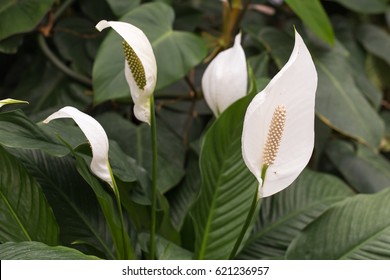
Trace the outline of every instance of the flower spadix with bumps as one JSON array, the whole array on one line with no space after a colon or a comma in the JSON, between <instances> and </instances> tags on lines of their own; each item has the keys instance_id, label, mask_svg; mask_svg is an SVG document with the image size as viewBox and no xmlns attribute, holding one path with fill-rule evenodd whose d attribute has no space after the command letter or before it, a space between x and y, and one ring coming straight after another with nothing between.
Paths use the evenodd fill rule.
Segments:
<instances>
[{"instance_id":1,"label":"flower spadix with bumps","mask_svg":"<svg viewBox=\"0 0 390 280\"><path fill-rule=\"evenodd\" d=\"M95 27L100 31L108 27L113 28L123 39L123 47L125 62L124 67L126 80L129 86L134 105L134 115L139 120L150 124L151 113L150 108L150 100L155 89L157 78L157 66L156 61L152 47L146 35L138 28L131 24L123 22L101 20Z\"/></svg>"},{"instance_id":2,"label":"flower spadix with bumps","mask_svg":"<svg viewBox=\"0 0 390 280\"><path fill-rule=\"evenodd\" d=\"M47 118L42 122L46 124L53 120L61 118L72 118L76 123L82 131L86 137L91 147L92 151L92 160L90 166L91 171L98 177L104 181L106 181L113 188L113 181L111 169L109 164L108 157L109 144L107 135L105 131L101 125L92 117L82 112L75 108L70 106L67 106L54 113Z\"/></svg>"},{"instance_id":3,"label":"flower spadix with bumps","mask_svg":"<svg viewBox=\"0 0 390 280\"><path fill-rule=\"evenodd\" d=\"M242 140L242 148L243 158L250 171L255 175L259 182L259 190L258 197L266 197L274 194L289 186L298 176L309 162L314 146L315 93L317 86L317 73L310 54L300 35L295 30L295 45L289 60L264 89L254 97L247 109L244 121Z\"/></svg>"},{"instance_id":4,"label":"flower spadix with bumps","mask_svg":"<svg viewBox=\"0 0 390 280\"><path fill-rule=\"evenodd\" d=\"M234 45L230 48L219 53L211 62L206 69L202 78L202 88L205 99L208 105L216 117L217 117L228 107L236 101L246 95L247 91L247 81L248 77L246 59L244 51L241 45L241 33L238 33L235 38Z\"/></svg>"}]
</instances>

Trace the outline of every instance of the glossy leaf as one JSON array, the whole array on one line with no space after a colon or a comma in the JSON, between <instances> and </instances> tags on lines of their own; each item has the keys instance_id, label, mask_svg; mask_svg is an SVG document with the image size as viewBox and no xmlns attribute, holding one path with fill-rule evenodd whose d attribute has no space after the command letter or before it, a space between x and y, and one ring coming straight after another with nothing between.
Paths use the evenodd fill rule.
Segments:
<instances>
[{"instance_id":1,"label":"glossy leaf","mask_svg":"<svg viewBox=\"0 0 390 280\"><path fill-rule=\"evenodd\" d=\"M328 259L332 260L347 259L362 259L366 260L381 259L389 260L390 256L390 222L389 218L390 212L390 188L374 195L358 195L352 198L347 199L333 206L301 232L288 248L287 255L287 259Z\"/></svg>"},{"instance_id":2,"label":"glossy leaf","mask_svg":"<svg viewBox=\"0 0 390 280\"><path fill-rule=\"evenodd\" d=\"M63 245L70 246L75 243L82 244L86 244L99 252L99 256L108 259L115 259L115 253L113 247L113 241L109 231L105 220L95 195L89 186L77 172L74 159L68 156L59 158L50 156L38 150L17 150L16 156L20 159L32 175L40 184L53 210L59 225L61 229L60 234L61 241ZM53 172L53 170L61 170L61 172Z\"/></svg>"},{"instance_id":3,"label":"glossy leaf","mask_svg":"<svg viewBox=\"0 0 390 280\"><path fill-rule=\"evenodd\" d=\"M141 1L139 0L134 0L130 1L126 0L109 0L105 1L107 2L111 9L117 17L121 17L122 16L132 9L133 9L139 5Z\"/></svg>"},{"instance_id":4,"label":"glossy leaf","mask_svg":"<svg viewBox=\"0 0 390 280\"><path fill-rule=\"evenodd\" d=\"M386 1L388 0L333 0L331 1L337 2L349 9L353 11L365 14L378 13L384 13L386 9Z\"/></svg>"},{"instance_id":5,"label":"glossy leaf","mask_svg":"<svg viewBox=\"0 0 390 280\"><path fill-rule=\"evenodd\" d=\"M201 39L193 34L186 32L172 30L172 24L174 20L174 13L171 7L165 4L159 2L141 5L128 13L119 20L130 23L140 28L145 33L152 45L156 57L158 70L157 77L157 89L160 89L184 77L190 69L200 63L206 54L206 49L205 45ZM100 103L107 100L118 98L130 98L130 93L125 80L124 67L124 56L122 48L122 39L114 32L110 32L102 44L97 55L93 70L94 100L95 103Z\"/></svg>"},{"instance_id":6,"label":"glossy leaf","mask_svg":"<svg viewBox=\"0 0 390 280\"><path fill-rule=\"evenodd\" d=\"M326 42L330 45L333 45L335 41L335 37L333 29L330 21L324 9L319 0L312 0L308 1L296 0L286 0L286 2L289 6L301 19L317 36Z\"/></svg>"},{"instance_id":7,"label":"glossy leaf","mask_svg":"<svg viewBox=\"0 0 390 280\"><path fill-rule=\"evenodd\" d=\"M378 147L384 130L384 125L374 108L370 105L361 92L357 87L345 56L339 53L335 49L328 52L319 52L314 55L319 77L319 82L316 101L316 112L322 121L334 129L374 148Z\"/></svg>"},{"instance_id":8,"label":"glossy leaf","mask_svg":"<svg viewBox=\"0 0 390 280\"><path fill-rule=\"evenodd\" d=\"M278 257L283 257L289 245L299 232L319 216L333 204L346 198L354 194L342 181L335 177L321 173L305 170L291 186L284 191L277 194L271 197L263 198L259 216L250 237L246 243L241 254L236 258L241 259L268 259Z\"/></svg>"},{"instance_id":9,"label":"glossy leaf","mask_svg":"<svg viewBox=\"0 0 390 280\"><path fill-rule=\"evenodd\" d=\"M194 206L192 213L194 222L196 239L195 244L195 259L227 259L232 249L244 223L256 190L257 181L247 168L242 158L241 151L241 137L244 115L251 97L249 96L236 102L220 115L218 119L208 131L204 138L200 158L200 166L202 181L200 195Z\"/></svg>"},{"instance_id":10,"label":"glossy leaf","mask_svg":"<svg viewBox=\"0 0 390 280\"><path fill-rule=\"evenodd\" d=\"M362 145L357 144L353 145L345 141L335 140L328 145L326 152L327 156L352 187L361 193L374 193L390 187L390 162L385 158L379 154L374 152L370 149Z\"/></svg>"},{"instance_id":11,"label":"glossy leaf","mask_svg":"<svg viewBox=\"0 0 390 280\"><path fill-rule=\"evenodd\" d=\"M99 258L90 255L86 255L77 250L66 247L61 246L57 246L53 247L43 243L37 242L21 242L17 243L13 242L8 242L0 245L0 259L3 260L98 260Z\"/></svg>"},{"instance_id":12,"label":"glossy leaf","mask_svg":"<svg viewBox=\"0 0 390 280\"><path fill-rule=\"evenodd\" d=\"M13 242L30 241L38 241L43 242L49 245L56 245L59 241L59 229L52 211L39 185L34 178L29 175L24 167L19 163L17 159L7 152L4 148L0 146L0 156L1 160L0 167L0 221L1 225L0 230L0 242L15 241Z\"/></svg>"},{"instance_id":13,"label":"glossy leaf","mask_svg":"<svg viewBox=\"0 0 390 280\"><path fill-rule=\"evenodd\" d=\"M26 116L22 111L11 111L13 112L1 113L0 116L0 143L5 146L15 148L41 149L51 154L60 156L65 155L69 152L57 139L53 139L28 118Z\"/></svg>"},{"instance_id":14,"label":"glossy leaf","mask_svg":"<svg viewBox=\"0 0 390 280\"><path fill-rule=\"evenodd\" d=\"M360 26L357 30L357 36L360 41L367 51L380 58L387 62L390 66L390 35L384 30L375 25L371 24L365 24Z\"/></svg>"},{"instance_id":15,"label":"glossy leaf","mask_svg":"<svg viewBox=\"0 0 390 280\"><path fill-rule=\"evenodd\" d=\"M33 30L37 26L39 22L44 16L50 8L54 1L55 0L29 0L19 1L7 0L3 0L0 4L0 40L15 34L21 33Z\"/></svg>"}]
</instances>

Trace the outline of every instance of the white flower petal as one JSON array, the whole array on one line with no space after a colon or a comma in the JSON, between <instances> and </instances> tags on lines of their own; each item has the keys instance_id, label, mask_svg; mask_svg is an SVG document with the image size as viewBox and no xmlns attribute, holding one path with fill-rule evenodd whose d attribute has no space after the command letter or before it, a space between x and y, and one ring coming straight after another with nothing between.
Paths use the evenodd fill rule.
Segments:
<instances>
[{"instance_id":1,"label":"white flower petal","mask_svg":"<svg viewBox=\"0 0 390 280\"><path fill-rule=\"evenodd\" d=\"M234 46L218 54L207 67L202 78L202 87L204 96L207 103L215 116L217 116L228 107L237 100L246 95L247 91L247 68L245 54L241 44L241 32L235 38Z\"/></svg>"},{"instance_id":2,"label":"white flower petal","mask_svg":"<svg viewBox=\"0 0 390 280\"><path fill-rule=\"evenodd\" d=\"M278 105L283 105L286 109L286 120L278 152L275 161L268 168L262 188L263 197L269 196L282 190L291 184L298 176L310 160L314 145L315 94L317 86L317 73L310 54L300 35L295 31L295 45L289 60L263 91L257 94L248 107L245 117L242 138L242 149L244 161L250 170L261 183L261 172L264 162L263 154L270 124L273 114Z\"/></svg>"},{"instance_id":3,"label":"white flower petal","mask_svg":"<svg viewBox=\"0 0 390 280\"><path fill-rule=\"evenodd\" d=\"M19 100L8 98L6 99L0 100L0 108L5 105L11 104L22 103L28 104L28 102L26 101Z\"/></svg>"},{"instance_id":4,"label":"white flower petal","mask_svg":"<svg viewBox=\"0 0 390 280\"><path fill-rule=\"evenodd\" d=\"M155 89L157 78L157 66L155 56L151 45L145 34L138 28L128 23L116 21L111 21L101 20L95 27L100 31L108 27L112 27L132 48L142 63L145 72L146 86L142 89L140 89L135 81L133 76L127 63L125 63L125 74L127 82L130 88L132 98L135 104L134 113L139 120L150 124L150 106L145 106L147 100L149 100ZM148 105L149 101L147 101Z\"/></svg>"},{"instance_id":5,"label":"white flower petal","mask_svg":"<svg viewBox=\"0 0 390 280\"><path fill-rule=\"evenodd\" d=\"M62 118L72 118L77 124L83 132L88 140L90 144L92 151L92 155L93 155L90 167L92 172L98 177L104 181L106 181L112 188L113 184L112 179L110 173L110 169L109 165L108 156L109 145L108 138L104 129L95 119L73 107L67 106L54 113L44 120L43 123L48 123L52 120Z\"/></svg>"}]
</instances>

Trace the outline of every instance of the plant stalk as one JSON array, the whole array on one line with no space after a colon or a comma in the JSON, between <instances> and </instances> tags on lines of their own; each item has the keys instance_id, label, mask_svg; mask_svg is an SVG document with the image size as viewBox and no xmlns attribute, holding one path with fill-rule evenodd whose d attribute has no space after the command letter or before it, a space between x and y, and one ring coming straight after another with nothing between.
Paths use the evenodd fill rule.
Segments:
<instances>
[{"instance_id":1,"label":"plant stalk","mask_svg":"<svg viewBox=\"0 0 390 280\"><path fill-rule=\"evenodd\" d=\"M153 95L150 99L151 119L151 129L152 151L152 200L151 219L151 223L150 246L150 259L154 260L155 256L155 246L156 224L157 198L157 141L156 120L154 100Z\"/></svg>"},{"instance_id":2,"label":"plant stalk","mask_svg":"<svg viewBox=\"0 0 390 280\"><path fill-rule=\"evenodd\" d=\"M250 225L259 201L258 197L259 185L257 185L256 191L255 191L251 206L247 216L244 224L239 235L233 248L233 249L230 254L229 259L234 259L237 253L243 239L246 233L246 232Z\"/></svg>"}]
</instances>

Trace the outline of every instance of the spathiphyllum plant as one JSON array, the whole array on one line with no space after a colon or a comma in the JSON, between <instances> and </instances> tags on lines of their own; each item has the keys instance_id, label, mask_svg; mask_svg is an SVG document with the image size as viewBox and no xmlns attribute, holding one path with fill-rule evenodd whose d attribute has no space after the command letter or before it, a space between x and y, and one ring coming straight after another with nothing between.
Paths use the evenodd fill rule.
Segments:
<instances>
[{"instance_id":1,"label":"spathiphyllum plant","mask_svg":"<svg viewBox=\"0 0 390 280\"><path fill-rule=\"evenodd\" d=\"M229 257L234 258L249 225L258 203L264 197L270 196L286 188L298 177L309 161L313 150L314 144L315 96L317 85L317 72L310 54L299 33L295 30L295 44L289 60L264 89L255 96L249 105L246 112L243 126L242 141L242 154L246 165L259 182L248 216L238 239Z\"/></svg>"},{"instance_id":2,"label":"spathiphyllum plant","mask_svg":"<svg viewBox=\"0 0 390 280\"><path fill-rule=\"evenodd\" d=\"M240 33L236 35L236 36L232 47L219 53L210 63L204 73L202 79L202 88L205 100L217 118L226 108L239 99L246 95L247 91L247 83L248 77L245 53L241 45L241 40L242 34Z\"/></svg>"},{"instance_id":3,"label":"spathiphyllum plant","mask_svg":"<svg viewBox=\"0 0 390 280\"><path fill-rule=\"evenodd\" d=\"M125 60L124 64L126 80L129 86L134 105L134 114L138 120L148 123L151 127L152 149L153 160L152 189L151 231L150 246L150 258L154 259L155 249L156 215L157 199L157 144L156 127L154 103L154 98L153 94L155 89L157 78L157 67L153 49L148 39L142 30L131 24L124 22L111 21L101 20L95 27L100 31L108 27L113 28L123 39L123 48Z\"/></svg>"}]
</instances>

